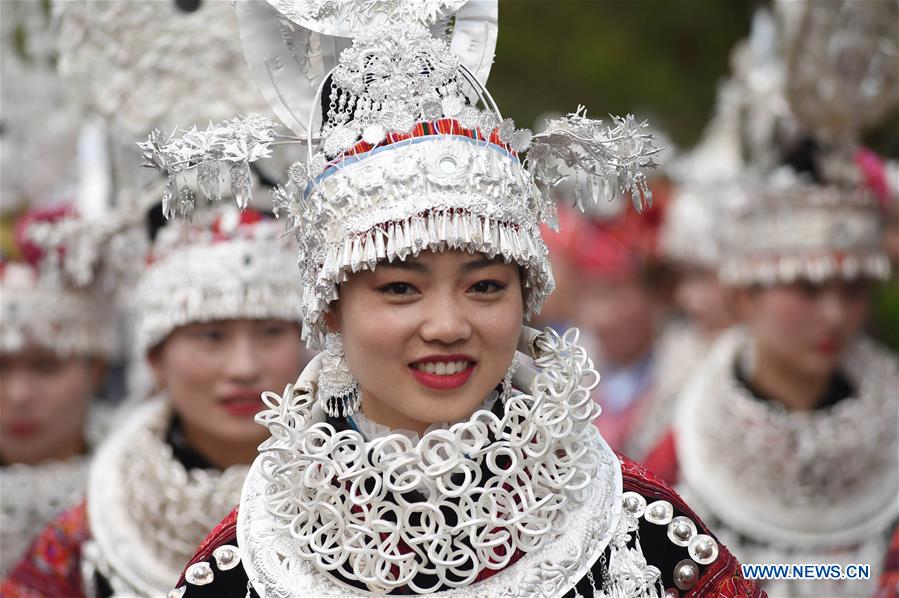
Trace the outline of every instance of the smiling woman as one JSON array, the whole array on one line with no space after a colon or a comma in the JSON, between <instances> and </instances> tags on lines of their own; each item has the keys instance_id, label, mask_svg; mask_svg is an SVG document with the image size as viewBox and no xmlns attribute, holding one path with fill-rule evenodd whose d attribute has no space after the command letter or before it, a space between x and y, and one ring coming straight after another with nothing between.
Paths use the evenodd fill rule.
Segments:
<instances>
[{"instance_id":1,"label":"smiling woman","mask_svg":"<svg viewBox=\"0 0 899 598\"><path fill-rule=\"evenodd\" d=\"M406 429L420 434L432 424L456 421L468 417L503 379L509 368L517 346L523 315L523 300L517 265L462 251L447 251L441 253L423 252L416 258L380 265L373 271L359 273L342 285L340 298L326 319L335 331L342 334L347 363L361 387L362 416L393 429Z\"/></svg>"},{"instance_id":2,"label":"smiling woman","mask_svg":"<svg viewBox=\"0 0 899 598\"><path fill-rule=\"evenodd\" d=\"M266 408L256 417L270 432L244 483L240 505L202 543L170 596L300 597L401 595L563 597L752 596L756 586L741 579L735 560L669 487L611 450L592 422L601 411L590 395L599 377L572 329L564 334L524 326L554 288L539 224L555 217L549 190L567 177L576 180L578 202L585 205L629 190L639 206L646 192L644 168L652 166L652 142L631 119L614 119L611 128L586 117L583 109L550 124L546 133L534 137L501 117L482 83L489 69L496 10L491 2L374 2L363 11L356 2L335 2L314 11L306 2L237 5L252 23L293 21L285 52L307 46L310 29L330 44L332 32L355 38L334 67L306 90L315 67L297 80L264 81L265 88L290 86L295 94L270 94L282 109L289 96L303 99L321 129L302 131L310 145L307 162L290 166L288 183L274 192L275 203L299 241L302 280L303 334L311 348L324 350L283 393L264 393ZM169 176L181 177L177 164L215 162L215 152L199 155L188 137L153 137L141 145L149 161ZM211 144L257 129L242 156L253 162L277 136L271 123L240 119L209 130ZM417 22L460 9L448 29L460 39L461 58ZM336 59L326 51L314 64Z\"/></svg>"}]
</instances>

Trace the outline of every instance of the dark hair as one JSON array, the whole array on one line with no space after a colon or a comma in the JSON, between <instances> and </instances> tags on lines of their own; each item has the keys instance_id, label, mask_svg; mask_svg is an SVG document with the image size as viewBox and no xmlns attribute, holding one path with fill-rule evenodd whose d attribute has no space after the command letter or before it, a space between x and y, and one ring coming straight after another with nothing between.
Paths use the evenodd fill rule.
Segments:
<instances>
[{"instance_id":1,"label":"dark hair","mask_svg":"<svg viewBox=\"0 0 899 598\"><path fill-rule=\"evenodd\" d=\"M782 162L786 165L790 166L796 173L808 175L816 183L824 184L824 182L820 168L819 157L821 150L821 146L814 138L806 136L789 146L785 148L782 157Z\"/></svg>"},{"instance_id":2,"label":"dark hair","mask_svg":"<svg viewBox=\"0 0 899 598\"><path fill-rule=\"evenodd\" d=\"M167 219L164 217L161 202L152 206L147 212L145 218L148 237L151 242L154 241L158 233L167 223Z\"/></svg>"},{"instance_id":3,"label":"dark hair","mask_svg":"<svg viewBox=\"0 0 899 598\"><path fill-rule=\"evenodd\" d=\"M174 0L174 3L178 9L182 11L187 13L191 13L197 11L200 7L202 3L202 0Z\"/></svg>"}]
</instances>

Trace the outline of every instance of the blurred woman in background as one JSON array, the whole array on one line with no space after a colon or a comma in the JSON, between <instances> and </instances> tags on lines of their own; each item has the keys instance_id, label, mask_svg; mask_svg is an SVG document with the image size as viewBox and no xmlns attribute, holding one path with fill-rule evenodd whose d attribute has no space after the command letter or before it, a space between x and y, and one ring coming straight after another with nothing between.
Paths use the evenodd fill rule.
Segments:
<instances>
[{"instance_id":1,"label":"blurred woman in background","mask_svg":"<svg viewBox=\"0 0 899 598\"><path fill-rule=\"evenodd\" d=\"M90 285L77 285L61 270L58 253L45 251L27 238L37 225L75 216L71 208L63 207L25 213L16 227L17 246L22 259L0 261L0 309L0 477L3 495L0 517L0 573L5 574L22 556L31 541L51 519L80 500L84 490L89 455L101 439L105 410L96 403L96 395L103 382L104 362L117 352L115 309Z\"/></svg>"},{"instance_id":2,"label":"blurred woman in background","mask_svg":"<svg viewBox=\"0 0 899 598\"><path fill-rule=\"evenodd\" d=\"M875 569L885 553L889 533L899 517L894 500L898 489L896 390L899 386L899 364L893 356L861 334L868 310L870 281L886 272L886 258L876 246L876 207L848 201L838 206L821 204L813 188L803 197L793 196L790 214L779 214L799 231L805 221L831 222L827 229L839 228L841 222L868 223L855 238L843 238L835 247L832 238L803 237L801 249L783 238L778 248L769 236L766 257L743 255L724 262L737 269L739 264L761 268L753 275L729 279L734 305L743 325L724 334L688 384L679 402L674 431L683 490L745 563L870 563ZM777 595L860 595L860 583L843 581L826 588L795 582L786 587L771 582L768 590ZM767 283L764 267L794 271L798 279L790 283L776 275ZM743 224L745 233L757 235L763 219Z\"/></svg>"},{"instance_id":3,"label":"blurred woman in background","mask_svg":"<svg viewBox=\"0 0 899 598\"><path fill-rule=\"evenodd\" d=\"M586 333L586 343L596 357L601 378L593 397L603 409L603 417L597 420L604 437L613 449L636 459L634 442L641 428L645 409L652 403L658 379L656 341L668 318L670 289L668 274L658 255L658 234L667 207L664 186L655 184L653 205L639 215L628 202L619 201L617 211L580 219L571 227L568 257L575 282L574 320Z\"/></svg>"},{"instance_id":4,"label":"blurred woman in background","mask_svg":"<svg viewBox=\"0 0 899 598\"><path fill-rule=\"evenodd\" d=\"M245 473L266 433L253 419L262 408L261 393L280 390L293 380L305 362L293 292L293 256L279 239L281 226L257 212L226 209L205 212L192 223L173 222L156 233L148 263L134 292L134 354L152 370L157 392L124 416L98 454L89 476L87 500L50 524L3 584L3 595L105 596L116 595L156 596L165 593L196 545L239 497Z\"/></svg>"},{"instance_id":5,"label":"blurred woman in background","mask_svg":"<svg viewBox=\"0 0 899 598\"><path fill-rule=\"evenodd\" d=\"M856 140L862 125L873 125L899 98L893 77L896 71L896 39L887 23L899 18L899 2L884 3L810 3L779 6L778 21L759 15L751 41L735 55L742 110L734 125L746 158L742 176L719 188L722 195L743 195L725 223L719 273L742 325L722 334L684 389L675 415L674 436L683 492L744 563L773 564L809 563L845 566L852 564L871 565L866 579L764 580L766 590L776 596L855 596L871 594L899 515L899 361L864 335L871 285L889 275L889 260L882 245L882 171ZM778 87L761 89L764 73L785 71ZM838 35L856 42L836 48L827 41ZM769 53L763 42L774 39L775 28L782 36ZM817 93L829 85L846 92L830 96ZM864 78L867 91L854 93L862 87L856 77ZM858 68L846 70L847 60Z\"/></svg>"}]
</instances>

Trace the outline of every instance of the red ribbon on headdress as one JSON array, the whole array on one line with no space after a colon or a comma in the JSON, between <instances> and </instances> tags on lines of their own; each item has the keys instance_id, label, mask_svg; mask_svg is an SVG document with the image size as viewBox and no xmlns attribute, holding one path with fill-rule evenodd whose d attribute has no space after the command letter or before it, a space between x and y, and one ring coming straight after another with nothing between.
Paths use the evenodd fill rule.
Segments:
<instances>
[{"instance_id":1,"label":"red ribbon on headdress","mask_svg":"<svg viewBox=\"0 0 899 598\"><path fill-rule=\"evenodd\" d=\"M24 213L15 224L14 233L14 239L24 261L33 267L37 266L45 254L44 250L29 239L27 233L28 228L37 223L52 223L77 214L75 207L70 204L62 204L50 207L30 210ZM56 249L62 254L66 250L63 246Z\"/></svg>"},{"instance_id":2,"label":"red ribbon on headdress","mask_svg":"<svg viewBox=\"0 0 899 598\"><path fill-rule=\"evenodd\" d=\"M865 181L865 186L875 195L881 208L886 208L889 202L890 191L887 179L885 166L883 161L876 153L865 147L861 147L856 152L854 158L856 164L863 176Z\"/></svg>"},{"instance_id":3,"label":"red ribbon on headdress","mask_svg":"<svg viewBox=\"0 0 899 598\"><path fill-rule=\"evenodd\" d=\"M226 240L232 237L234 233L247 226L253 225L264 219L261 213L252 209L246 209L240 212L238 221L233 230L222 230L222 215L218 216L211 225L211 229L215 236L216 240Z\"/></svg>"}]
</instances>

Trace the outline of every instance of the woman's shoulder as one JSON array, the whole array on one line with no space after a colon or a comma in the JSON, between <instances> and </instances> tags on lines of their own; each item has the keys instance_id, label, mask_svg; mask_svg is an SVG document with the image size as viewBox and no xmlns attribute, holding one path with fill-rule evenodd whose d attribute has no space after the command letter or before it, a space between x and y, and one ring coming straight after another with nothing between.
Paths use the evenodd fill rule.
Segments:
<instances>
[{"instance_id":1,"label":"woman's shoulder","mask_svg":"<svg viewBox=\"0 0 899 598\"><path fill-rule=\"evenodd\" d=\"M50 596L82 596L82 584L80 567L82 547L91 538L87 518L86 503L83 501L54 519L36 538L24 556L3 581L0 595L9 597Z\"/></svg>"},{"instance_id":2,"label":"woman's shoulder","mask_svg":"<svg viewBox=\"0 0 899 598\"><path fill-rule=\"evenodd\" d=\"M243 567L239 566L241 557L240 550L237 540L237 519L239 507L235 507L206 537L195 552L178 580L172 595L188 598L207 596L244 598L247 594L248 579Z\"/></svg>"},{"instance_id":3,"label":"woman's shoulder","mask_svg":"<svg viewBox=\"0 0 899 598\"><path fill-rule=\"evenodd\" d=\"M652 471L630 459L619 455L622 474L624 508L637 515L639 543L648 564L659 568L664 587L678 590L684 596L756 597L764 595L756 583L743 578L740 563L670 485Z\"/></svg>"}]
</instances>

